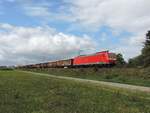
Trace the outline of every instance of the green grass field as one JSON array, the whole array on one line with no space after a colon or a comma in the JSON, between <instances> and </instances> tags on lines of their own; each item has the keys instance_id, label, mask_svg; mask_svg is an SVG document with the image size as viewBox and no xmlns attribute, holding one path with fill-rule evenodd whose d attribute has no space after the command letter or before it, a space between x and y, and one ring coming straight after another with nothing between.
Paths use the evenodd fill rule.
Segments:
<instances>
[{"instance_id":1,"label":"green grass field","mask_svg":"<svg viewBox=\"0 0 150 113\"><path fill-rule=\"evenodd\" d=\"M61 76L67 76L80 78L87 79L97 80L108 81L122 83L137 85L146 86L150 87L150 68L141 69L135 68L102 68L96 69L96 70L92 68L88 68L72 69L66 69L60 68L56 69L55 68L51 69L33 69L29 71L33 71L43 73L47 73L56 75Z\"/></svg>"},{"instance_id":2,"label":"green grass field","mask_svg":"<svg viewBox=\"0 0 150 113\"><path fill-rule=\"evenodd\" d=\"M97 86L97 85L72 81L52 78L46 76L42 76L31 74L27 74L22 72L12 71L0 71L0 113L150 113L150 94L140 93L136 92L136 93L125 91L121 91L117 89L110 88L106 88L102 86Z\"/></svg>"}]
</instances>

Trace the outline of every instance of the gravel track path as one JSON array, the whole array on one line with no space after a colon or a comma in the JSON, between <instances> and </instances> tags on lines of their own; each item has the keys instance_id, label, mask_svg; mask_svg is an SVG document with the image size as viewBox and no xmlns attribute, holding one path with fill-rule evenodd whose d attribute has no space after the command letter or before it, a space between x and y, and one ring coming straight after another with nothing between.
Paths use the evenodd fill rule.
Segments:
<instances>
[{"instance_id":1,"label":"gravel track path","mask_svg":"<svg viewBox=\"0 0 150 113\"><path fill-rule=\"evenodd\" d=\"M69 77L59 76L48 74L39 73L35 72L25 71L19 71L21 72L34 74L35 75L46 76L54 78L63 79L67 80L71 80L80 82L89 83L95 84L108 86L117 88L130 90L134 91L149 92L150 94L150 87L146 87L142 86L131 85L119 83L109 82L100 81L85 79L77 78Z\"/></svg>"}]
</instances>

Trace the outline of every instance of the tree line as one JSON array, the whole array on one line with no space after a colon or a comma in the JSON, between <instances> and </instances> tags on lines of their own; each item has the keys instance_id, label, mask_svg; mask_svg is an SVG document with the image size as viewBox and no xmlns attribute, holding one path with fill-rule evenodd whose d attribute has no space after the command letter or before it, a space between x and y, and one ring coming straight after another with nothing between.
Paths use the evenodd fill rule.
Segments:
<instances>
[{"instance_id":1,"label":"tree line","mask_svg":"<svg viewBox=\"0 0 150 113\"><path fill-rule=\"evenodd\" d=\"M117 66L121 66L136 67L140 67L138 66L142 67L146 67L150 66L150 32L149 30L146 34L146 39L144 43L143 42L143 47L141 51L141 54L140 55L130 59L129 60L127 64L124 59L122 54L118 53L120 54L117 54Z\"/></svg>"}]
</instances>

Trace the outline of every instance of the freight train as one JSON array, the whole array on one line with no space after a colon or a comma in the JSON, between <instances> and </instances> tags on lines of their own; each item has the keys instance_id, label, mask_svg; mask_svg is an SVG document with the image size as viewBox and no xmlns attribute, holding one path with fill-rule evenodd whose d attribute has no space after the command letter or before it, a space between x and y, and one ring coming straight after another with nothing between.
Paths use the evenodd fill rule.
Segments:
<instances>
[{"instance_id":1,"label":"freight train","mask_svg":"<svg viewBox=\"0 0 150 113\"><path fill-rule=\"evenodd\" d=\"M42 63L37 64L33 64L29 65L19 66L19 68L60 68L58 67L62 68L69 67L67 68L72 67L82 67L97 66L112 66L116 64L116 55L115 53L111 53L108 51L101 51L103 52L98 52L93 54L87 55L81 55L70 59L62 60L55 61Z\"/></svg>"}]
</instances>

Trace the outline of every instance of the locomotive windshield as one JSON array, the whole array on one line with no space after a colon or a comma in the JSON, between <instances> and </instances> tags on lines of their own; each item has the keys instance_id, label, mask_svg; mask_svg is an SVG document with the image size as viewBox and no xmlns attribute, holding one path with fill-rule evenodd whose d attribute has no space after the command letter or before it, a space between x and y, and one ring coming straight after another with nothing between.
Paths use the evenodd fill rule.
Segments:
<instances>
[{"instance_id":1,"label":"locomotive windshield","mask_svg":"<svg viewBox=\"0 0 150 113\"><path fill-rule=\"evenodd\" d=\"M109 53L109 57L110 59L114 59L115 61L116 57L116 54L114 53Z\"/></svg>"}]
</instances>

